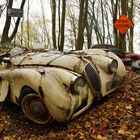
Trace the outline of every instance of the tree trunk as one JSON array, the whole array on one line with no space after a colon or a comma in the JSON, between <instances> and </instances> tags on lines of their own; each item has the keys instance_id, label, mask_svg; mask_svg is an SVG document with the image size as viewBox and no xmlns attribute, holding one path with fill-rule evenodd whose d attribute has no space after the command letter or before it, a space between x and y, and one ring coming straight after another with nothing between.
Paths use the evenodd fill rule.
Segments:
<instances>
[{"instance_id":1,"label":"tree trunk","mask_svg":"<svg viewBox=\"0 0 140 140\"><path fill-rule=\"evenodd\" d=\"M11 21L11 17L9 16L7 16L6 19L4 30L3 30L1 42L3 43L7 42L11 42L15 36L18 30L18 29L20 22L21 18L19 17L17 18L14 29L11 35L9 36L11 37L8 37ZM7 7L7 11L9 8L12 8L13 2L13 0L9 0L9 3ZM25 4L26 0L22 0L22 2L20 8L21 9L23 9Z\"/></svg>"},{"instance_id":2,"label":"tree trunk","mask_svg":"<svg viewBox=\"0 0 140 140\"><path fill-rule=\"evenodd\" d=\"M107 25L106 24L108 34L107 37L107 44L112 44L112 40L110 30L110 26L109 21L110 19L108 17L108 12L109 11L105 10L105 18ZM107 9L107 8L106 7L106 9Z\"/></svg>"},{"instance_id":3,"label":"tree trunk","mask_svg":"<svg viewBox=\"0 0 140 140\"><path fill-rule=\"evenodd\" d=\"M76 43L76 50L82 50L83 49L84 39L84 33L86 18L87 12L87 8L88 6L87 5L88 1L86 0L80 0L80 9L79 16L78 31L78 37Z\"/></svg>"},{"instance_id":4,"label":"tree trunk","mask_svg":"<svg viewBox=\"0 0 140 140\"><path fill-rule=\"evenodd\" d=\"M52 14L52 34L53 44L53 48L56 49L57 49L56 42L56 1L54 0L52 0L51 4Z\"/></svg>"},{"instance_id":5,"label":"tree trunk","mask_svg":"<svg viewBox=\"0 0 140 140\"><path fill-rule=\"evenodd\" d=\"M134 31L134 27L130 28L130 30L129 34L130 34L129 43L128 50L129 48L129 53L133 53L134 52L133 47L133 37ZM131 21L133 21L134 8L134 4L133 0L131 0L129 9L128 10L128 16Z\"/></svg>"},{"instance_id":6,"label":"tree trunk","mask_svg":"<svg viewBox=\"0 0 140 140\"><path fill-rule=\"evenodd\" d=\"M113 22L114 24L117 20L117 18L118 8L119 0L116 0L115 2L111 0L112 4L113 18ZM113 24L113 29L114 39L114 43L116 47L120 46L117 44L119 43L118 40L118 34L117 30Z\"/></svg>"},{"instance_id":7,"label":"tree trunk","mask_svg":"<svg viewBox=\"0 0 140 140\"><path fill-rule=\"evenodd\" d=\"M99 24L98 21L99 23L98 18L98 14L96 18L95 14L96 15L94 8L95 10L95 1L93 1L92 4L92 8L93 10L91 18L93 20L95 35L96 33L96 39L98 44L101 43L102 43L102 37L101 37Z\"/></svg>"},{"instance_id":8,"label":"tree trunk","mask_svg":"<svg viewBox=\"0 0 140 140\"><path fill-rule=\"evenodd\" d=\"M86 20L86 25L87 39L87 47L88 49L91 48L92 42L92 32L93 22L91 21L93 21L92 19L89 23L88 21L88 17L89 13L88 15L89 11L88 13L88 7L87 10L86 13L87 11ZM88 6L88 2L87 5Z\"/></svg>"},{"instance_id":9,"label":"tree trunk","mask_svg":"<svg viewBox=\"0 0 140 140\"><path fill-rule=\"evenodd\" d=\"M15 24L15 27L10 37L9 38L9 42L11 42L17 33L20 22L21 18L19 18L21 17L17 18L17 20ZM25 4L26 0L23 0L21 4L20 9L23 9Z\"/></svg>"},{"instance_id":10,"label":"tree trunk","mask_svg":"<svg viewBox=\"0 0 140 140\"><path fill-rule=\"evenodd\" d=\"M61 37L61 0L58 0L58 37L57 44L59 50L60 41Z\"/></svg>"},{"instance_id":11,"label":"tree trunk","mask_svg":"<svg viewBox=\"0 0 140 140\"><path fill-rule=\"evenodd\" d=\"M8 35L10 27L11 21L11 16L6 16L6 20L5 24L2 35L1 42L1 43L5 43L8 42ZM7 7L7 11L10 7L11 10L13 4L13 0L9 0L8 6Z\"/></svg>"},{"instance_id":12,"label":"tree trunk","mask_svg":"<svg viewBox=\"0 0 140 140\"><path fill-rule=\"evenodd\" d=\"M60 52L61 51L63 51L64 47L64 43L65 35L64 37L65 25L65 13L66 9L65 11L66 7L66 1L64 0L62 2L62 13L61 26L61 39L59 47Z\"/></svg>"},{"instance_id":13,"label":"tree trunk","mask_svg":"<svg viewBox=\"0 0 140 140\"><path fill-rule=\"evenodd\" d=\"M91 48L92 42L92 25L90 25L87 21L86 25L87 37L87 47L88 49Z\"/></svg>"},{"instance_id":14,"label":"tree trunk","mask_svg":"<svg viewBox=\"0 0 140 140\"><path fill-rule=\"evenodd\" d=\"M119 34L119 48L124 51L126 51L126 33L122 34ZM128 7L127 9L128 3L128 1L126 0L121 0L121 7L122 15L128 16L127 15L127 11Z\"/></svg>"},{"instance_id":15,"label":"tree trunk","mask_svg":"<svg viewBox=\"0 0 140 140\"><path fill-rule=\"evenodd\" d=\"M101 2L101 9L102 23L102 33L103 31L102 36L102 43L105 44L105 26L104 17L104 13L103 2L104 1L100 0Z\"/></svg>"}]
</instances>

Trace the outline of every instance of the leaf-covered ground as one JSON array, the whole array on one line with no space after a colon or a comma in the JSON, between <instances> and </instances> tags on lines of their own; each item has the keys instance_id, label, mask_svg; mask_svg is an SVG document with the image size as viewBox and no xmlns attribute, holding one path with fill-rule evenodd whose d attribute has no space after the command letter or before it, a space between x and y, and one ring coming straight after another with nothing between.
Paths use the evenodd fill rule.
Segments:
<instances>
[{"instance_id":1,"label":"leaf-covered ground","mask_svg":"<svg viewBox=\"0 0 140 140\"><path fill-rule=\"evenodd\" d=\"M54 123L50 126L42 125L38 125L29 121L23 114L21 110L16 106L10 103L5 103L3 108L0 112L0 139L7 140L45 140L54 139L77 140L77 139L88 140L140 140L140 76L132 71L131 72L131 68L127 68L127 76L125 81L118 90L106 97L99 103L90 107L87 111L77 118L66 124Z\"/></svg>"}]
</instances>

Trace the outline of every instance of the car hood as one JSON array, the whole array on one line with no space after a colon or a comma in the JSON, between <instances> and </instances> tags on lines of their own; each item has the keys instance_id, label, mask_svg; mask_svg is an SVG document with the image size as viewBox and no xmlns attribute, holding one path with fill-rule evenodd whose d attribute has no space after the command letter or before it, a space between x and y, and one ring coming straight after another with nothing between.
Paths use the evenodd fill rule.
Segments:
<instances>
[{"instance_id":1,"label":"car hood","mask_svg":"<svg viewBox=\"0 0 140 140\"><path fill-rule=\"evenodd\" d=\"M11 62L12 60L12 64L17 65L46 65L50 63L54 60L62 56L64 54L62 53L56 53L58 54L43 52L30 52L22 54L12 57Z\"/></svg>"}]
</instances>

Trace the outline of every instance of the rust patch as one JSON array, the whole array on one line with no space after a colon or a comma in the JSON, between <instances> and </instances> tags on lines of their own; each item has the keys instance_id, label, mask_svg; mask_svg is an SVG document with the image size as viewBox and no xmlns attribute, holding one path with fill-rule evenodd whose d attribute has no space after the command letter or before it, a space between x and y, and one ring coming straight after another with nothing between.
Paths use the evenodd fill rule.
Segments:
<instances>
[{"instance_id":1,"label":"rust patch","mask_svg":"<svg viewBox=\"0 0 140 140\"><path fill-rule=\"evenodd\" d=\"M64 83L63 84L63 85L67 92L68 93L70 94L70 90L68 86Z\"/></svg>"},{"instance_id":2,"label":"rust patch","mask_svg":"<svg viewBox=\"0 0 140 140\"><path fill-rule=\"evenodd\" d=\"M85 58L89 60L90 61L92 61L92 57L90 56L83 56L83 58Z\"/></svg>"},{"instance_id":3,"label":"rust patch","mask_svg":"<svg viewBox=\"0 0 140 140\"><path fill-rule=\"evenodd\" d=\"M75 54L81 56L86 55L88 54L83 51L71 51L65 54Z\"/></svg>"},{"instance_id":4,"label":"rust patch","mask_svg":"<svg viewBox=\"0 0 140 140\"><path fill-rule=\"evenodd\" d=\"M69 87L64 83L63 84L65 88L67 88Z\"/></svg>"},{"instance_id":5,"label":"rust patch","mask_svg":"<svg viewBox=\"0 0 140 140\"><path fill-rule=\"evenodd\" d=\"M43 48L35 48L37 49L32 49L33 52L45 52L47 51Z\"/></svg>"},{"instance_id":6,"label":"rust patch","mask_svg":"<svg viewBox=\"0 0 140 140\"><path fill-rule=\"evenodd\" d=\"M42 75L46 74L45 73L45 72L46 71L42 70L37 71Z\"/></svg>"},{"instance_id":7,"label":"rust patch","mask_svg":"<svg viewBox=\"0 0 140 140\"><path fill-rule=\"evenodd\" d=\"M17 95L16 97L15 95L15 99L18 104L19 102Z\"/></svg>"},{"instance_id":8,"label":"rust patch","mask_svg":"<svg viewBox=\"0 0 140 140\"><path fill-rule=\"evenodd\" d=\"M39 86L39 92L42 98L44 99L44 93L41 86Z\"/></svg>"},{"instance_id":9,"label":"rust patch","mask_svg":"<svg viewBox=\"0 0 140 140\"><path fill-rule=\"evenodd\" d=\"M87 55L88 54L83 51L80 52L75 52L75 54L83 56L83 55Z\"/></svg>"}]
</instances>

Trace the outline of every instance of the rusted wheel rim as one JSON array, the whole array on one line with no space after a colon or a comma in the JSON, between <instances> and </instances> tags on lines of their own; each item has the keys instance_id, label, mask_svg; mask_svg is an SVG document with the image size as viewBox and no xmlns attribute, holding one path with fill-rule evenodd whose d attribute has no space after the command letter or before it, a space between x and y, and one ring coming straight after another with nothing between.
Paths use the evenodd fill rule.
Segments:
<instances>
[{"instance_id":1,"label":"rusted wheel rim","mask_svg":"<svg viewBox=\"0 0 140 140\"><path fill-rule=\"evenodd\" d=\"M27 118L36 123L41 124L46 124L50 122L51 118L50 114L42 98L41 99L38 95L34 94L29 94L27 95L22 99L21 106L24 113L27 117Z\"/></svg>"}]
</instances>

